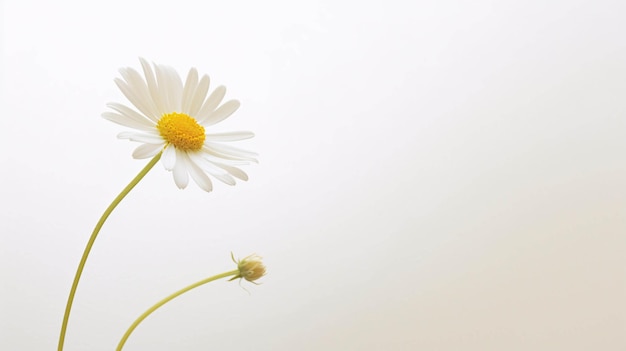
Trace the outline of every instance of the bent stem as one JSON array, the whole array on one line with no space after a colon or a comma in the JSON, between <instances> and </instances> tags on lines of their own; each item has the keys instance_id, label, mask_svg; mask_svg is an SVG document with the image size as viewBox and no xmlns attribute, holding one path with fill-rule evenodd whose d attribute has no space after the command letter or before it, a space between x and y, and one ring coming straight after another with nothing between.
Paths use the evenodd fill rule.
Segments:
<instances>
[{"instance_id":1,"label":"bent stem","mask_svg":"<svg viewBox=\"0 0 626 351\"><path fill-rule=\"evenodd\" d=\"M106 209L96 225L86 246L77 269L68 298L60 334L58 346L58 351L62 351L63 349L67 326L72 305L80 278L81 276L88 256L99 232L104 223L108 217L115 208L122 200L139 182L158 161L160 158L162 153L161 152L154 156L151 160L140 172L121 192Z\"/></svg>"},{"instance_id":2,"label":"bent stem","mask_svg":"<svg viewBox=\"0 0 626 351\"><path fill-rule=\"evenodd\" d=\"M140 316L136 319L123 336L118 345L115 351L121 351L125 343L130 335L139 324L152 313L163 305L186 292L187 292L195 288L215 280L239 274L240 273L239 269L230 271L210 277L188 286L168 296L157 303L146 311Z\"/></svg>"}]
</instances>

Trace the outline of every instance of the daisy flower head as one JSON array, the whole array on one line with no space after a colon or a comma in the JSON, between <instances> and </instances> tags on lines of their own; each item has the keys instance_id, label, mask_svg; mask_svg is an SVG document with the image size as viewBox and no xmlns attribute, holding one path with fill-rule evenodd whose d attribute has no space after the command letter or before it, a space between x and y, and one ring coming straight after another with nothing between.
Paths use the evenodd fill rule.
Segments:
<instances>
[{"instance_id":1,"label":"daisy flower head","mask_svg":"<svg viewBox=\"0 0 626 351\"><path fill-rule=\"evenodd\" d=\"M247 139L254 136L253 132L243 131L220 133L207 133L210 127L224 120L236 111L241 104L236 100L230 100L221 104L226 92L225 86L218 86L208 95L210 79L207 75L199 76L196 68L191 68L184 83L176 71L168 66L155 64L151 65L144 59L140 58L143 76L132 68L120 68L121 78L114 79L116 84L134 108L115 102L106 105L114 111L103 112L102 117L113 122L137 130L118 133L118 138L142 143L133 152L133 157L139 159L152 157L162 152L161 161L165 169L172 172L175 183L181 190L188 185L189 175L204 191L212 191L212 183L209 175L229 185L235 185L235 178L246 181L249 176L237 166L257 162L256 154L224 143Z\"/></svg>"}]
</instances>

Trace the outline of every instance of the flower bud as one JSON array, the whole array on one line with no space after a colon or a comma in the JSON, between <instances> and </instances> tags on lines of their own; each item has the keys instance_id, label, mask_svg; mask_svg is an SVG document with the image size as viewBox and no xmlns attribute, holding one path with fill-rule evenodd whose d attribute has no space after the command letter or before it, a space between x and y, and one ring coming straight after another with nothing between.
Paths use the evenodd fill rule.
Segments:
<instances>
[{"instance_id":1,"label":"flower bud","mask_svg":"<svg viewBox=\"0 0 626 351\"><path fill-rule=\"evenodd\" d=\"M240 272L230 280L233 280L238 278L242 278L254 283L258 279L265 275L266 269L262 261L261 255L253 254L248 256L240 260L235 260L233 255L231 252L231 256L233 260L237 265Z\"/></svg>"}]
</instances>

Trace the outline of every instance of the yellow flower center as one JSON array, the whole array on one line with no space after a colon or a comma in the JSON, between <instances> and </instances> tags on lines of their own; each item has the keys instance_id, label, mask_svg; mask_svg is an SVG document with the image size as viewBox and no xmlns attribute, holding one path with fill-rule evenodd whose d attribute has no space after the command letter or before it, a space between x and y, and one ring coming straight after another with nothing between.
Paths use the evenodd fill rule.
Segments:
<instances>
[{"instance_id":1,"label":"yellow flower center","mask_svg":"<svg viewBox=\"0 0 626 351\"><path fill-rule=\"evenodd\" d=\"M173 112L162 116L156 126L161 135L167 142L184 151L197 151L201 149L205 140L205 129L194 118L182 113Z\"/></svg>"}]
</instances>

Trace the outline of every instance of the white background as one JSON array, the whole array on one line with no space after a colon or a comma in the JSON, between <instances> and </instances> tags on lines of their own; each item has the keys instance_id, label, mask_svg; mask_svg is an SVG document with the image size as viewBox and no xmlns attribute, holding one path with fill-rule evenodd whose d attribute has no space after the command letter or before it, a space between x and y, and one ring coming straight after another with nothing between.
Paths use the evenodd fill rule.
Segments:
<instances>
[{"instance_id":1,"label":"white background","mask_svg":"<svg viewBox=\"0 0 626 351\"><path fill-rule=\"evenodd\" d=\"M92 228L107 205L147 162L130 158L136 144L114 138L123 128L99 117L108 101L127 102L113 83L120 67L140 68L138 57L175 67L183 76L191 66L228 87L227 98L239 99L243 106L215 130L252 130L258 136L237 145L260 153L260 164L246 167L251 179L232 187L218 183L210 194L192 184L181 192L161 165L156 166L113 213L96 242L79 287L67 334L66 351L112 350L130 323L155 301L197 280L235 268L229 257L231 249L239 257L255 252L264 256L269 272L260 286L219 281L194 290L154 313L133 333L124 350L622 350L626 345L626 9L625 1L387 1L373 2L298 1L61 1L5 0L3 11L0 204L0 350L55 350L65 303L75 269Z\"/></svg>"}]
</instances>

